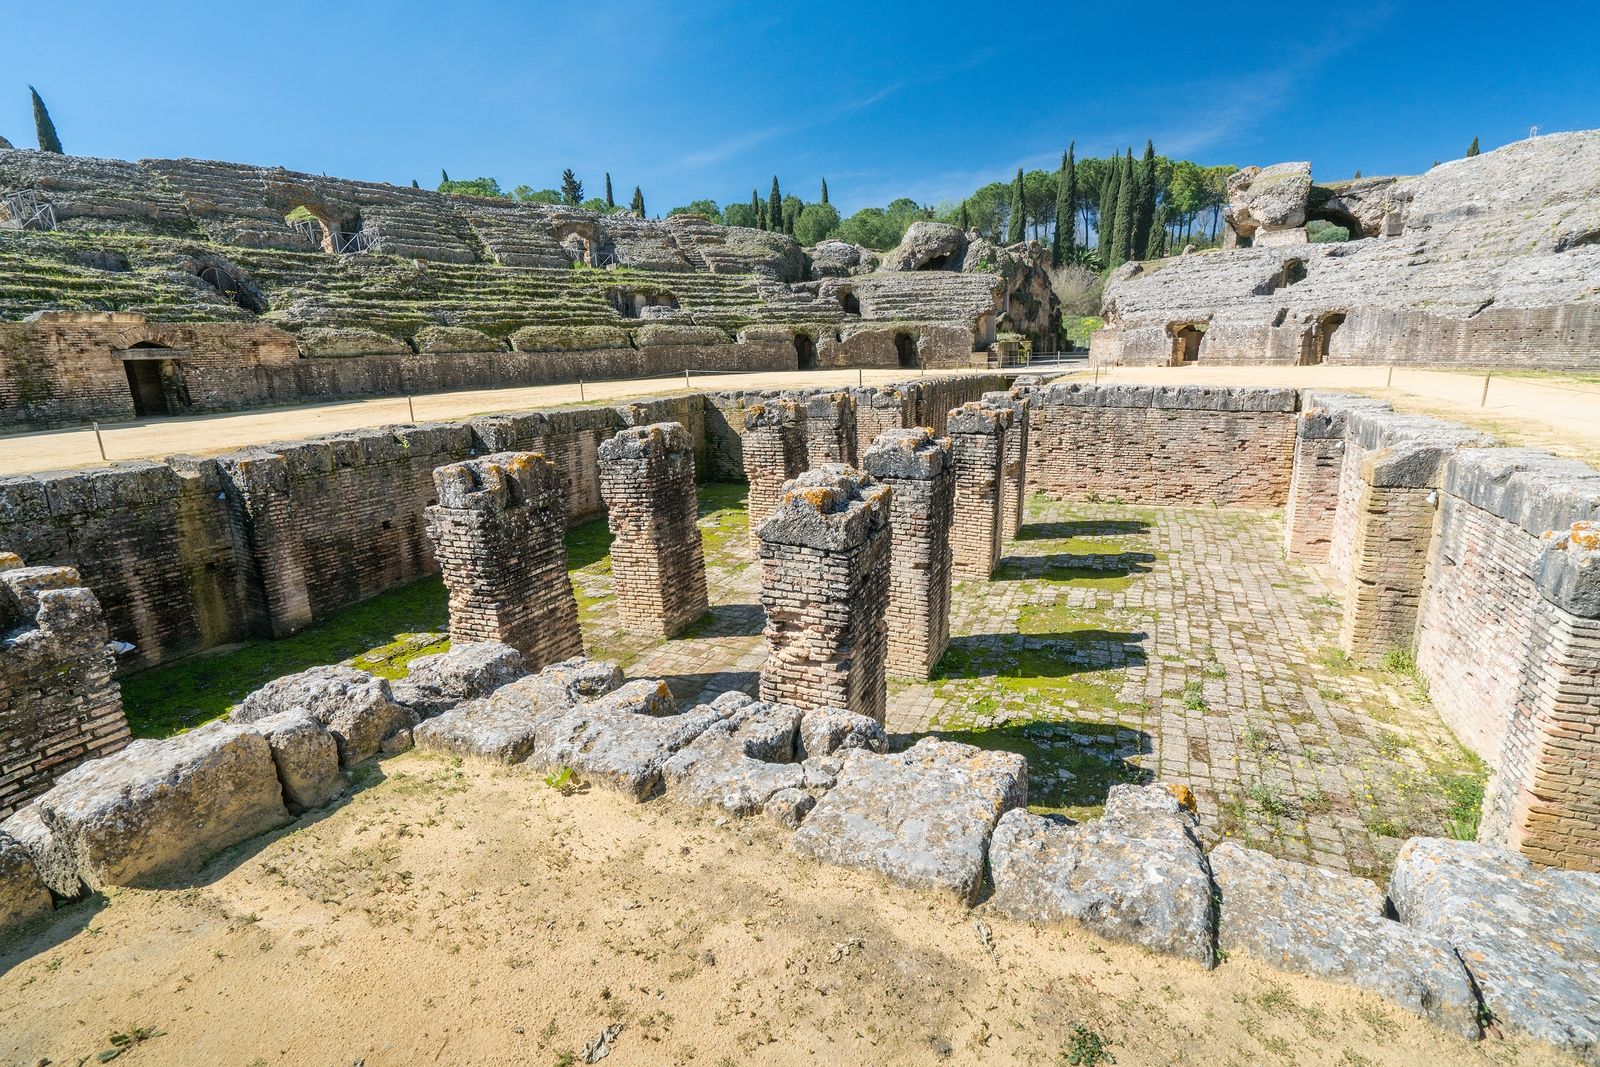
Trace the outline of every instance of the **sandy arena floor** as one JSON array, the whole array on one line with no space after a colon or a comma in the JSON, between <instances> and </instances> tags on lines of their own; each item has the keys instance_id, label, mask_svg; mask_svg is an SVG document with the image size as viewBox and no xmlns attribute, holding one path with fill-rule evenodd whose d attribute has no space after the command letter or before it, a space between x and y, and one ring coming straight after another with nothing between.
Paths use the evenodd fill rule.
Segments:
<instances>
[{"instance_id":1,"label":"sandy arena floor","mask_svg":"<svg viewBox=\"0 0 1600 1067\"><path fill-rule=\"evenodd\" d=\"M987 913L966 911L787 854L778 831L761 822L729 824L658 801L641 807L600 792L563 797L526 770L486 770L413 753L387 760L348 801L225 856L191 883L155 891L123 891L63 910L34 938L0 956L0 1063L81 1065L141 1034L117 1065L572 1065L606 1028L619 1024L606 1065L1060 1063L1102 1039L1118 1064L1533 1065L1562 1062L1523 1042L1465 1043L1370 995L1229 960L1214 972L1067 930L1029 928Z\"/></svg>"}]
</instances>

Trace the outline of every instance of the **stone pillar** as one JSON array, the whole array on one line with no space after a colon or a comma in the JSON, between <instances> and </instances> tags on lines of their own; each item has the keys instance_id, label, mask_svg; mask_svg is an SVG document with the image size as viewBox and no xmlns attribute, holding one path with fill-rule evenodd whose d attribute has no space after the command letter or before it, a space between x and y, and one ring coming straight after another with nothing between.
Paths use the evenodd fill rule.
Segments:
<instances>
[{"instance_id":1,"label":"stone pillar","mask_svg":"<svg viewBox=\"0 0 1600 1067\"><path fill-rule=\"evenodd\" d=\"M129 737L106 626L97 597L81 583L77 570L65 567L25 567L15 554L0 553L0 772L0 820L50 788L58 777L84 761L113 753L128 745Z\"/></svg>"},{"instance_id":2,"label":"stone pillar","mask_svg":"<svg viewBox=\"0 0 1600 1067\"><path fill-rule=\"evenodd\" d=\"M749 486L747 509L752 541L756 540L756 532L763 520L774 510L782 496L785 484L808 469L807 448L805 433L805 409L793 399L777 398L750 404L744 409L742 443L743 467Z\"/></svg>"},{"instance_id":3,"label":"stone pillar","mask_svg":"<svg viewBox=\"0 0 1600 1067\"><path fill-rule=\"evenodd\" d=\"M862 456L864 471L893 491L890 503L891 555L889 582L887 671L893 677L927 679L948 646L952 564L950 533L955 484L951 445L949 439L934 439L926 427L884 432Z\"/></svg>"},{"instance_id":4,"label":"stone pillar","mask_svg":"<svg viewBox=\"0 0 1600 1067\"><path fill-rule=\"evenodd\" d=\"M1026 397L1015 393L997 391L984 393L979 402L985 408L1010 411L1012 418L1004 440L1004 455L1000 499L1000 535L1003 543L1015 540L1024 516L1026 475L1029 429L1029 402Z\"/></svg>"},{"instance_id":5,"label":"stone pillar","mask_svg":"<svg viewBox=\"0 0 1600 1067\"><path fill-rule=\"evenodd\" d=\"M531 670L583 653L576 603L568 573L560 473L541 453L513 452L495 454L437 468L433 475L439 504L426 508L426 523L449 595L450 633L453 642L500 641L519 650Z\"/></svg>"},{"instance_id":6,"label":"stone pillar","mask_svg":"<svg viewBox=\"0 0 1600 1067\"><path fill-rule=\"evenodd\" d=\"M1368 453L1361 462L1359 493L1353 514L1351 563L1341 628L1341 647L1355 657L1375 657L1394 649L1413 650L1437 503L1436 484L1448 449L1415 440Z\"/></svg>"},{"instance_id":7,"label":"stone pillar","mask_svg":"<svg viewBox=\"0 0 1600 1067\"><path fill-rule=\"evenodd\" d=\"M887 628L890 549L889 512L890 490L839 464L803 474L788 484L779 505L759 528L762 593L768 654L761 673L760 698L809 708L840 707L885 721Z\"/></svg>"},{"instance_id":8,"label":"stone pillar","mask_svg":"<svg viewBox=\"0 0 1600 1067\"><path fill-rule=\"evenodd\" d=\"M1345 455L1346 416L1344 410L1315 407L1302 412L1297 418L1294 459L1285 519L1285 551L1288 556L1315 563L1328 562L1339 497L1340 478Z\"/></svg>"},{"instance_id":9,"label":"stone pillar","mask_svg":"<svg viewBox=\"0 0 1600 1067\"><path fill-rule=\"evenodd\" d=\"M986 578L992 573L1001 556L1000 502L1006 438L1011 418L1010 411L985 408L975 401L949 411L946 423L953 450L956 481L951 536L954 564L960 570Z\"/></svg>"},{"instance_id":10,"label":"stone pillar","mask_svg":"<svg viewBox=\"0 0 1600 1067\"><path fill-rule=\"evenodd\" d=\"M613 539L610 553L619 615L628 632L654 637L672 637L707 612L708 600L701 534L697 525L693 441L680 423L668 422L625 429L602 444L598 451L599 477Z\"/></svg>"},{"instance_id":11,"label":"stone pillar","mask_svg":"<svg viewBox=\"0 0 1600 1067\"><path fill-rule=\"evenodd\" d=\"M800 400L805 410L805 430L807 469L814 469L828 463L853 465L857 462L856 400L849 391L807 393Z\"/></svg>"}]
</instances>

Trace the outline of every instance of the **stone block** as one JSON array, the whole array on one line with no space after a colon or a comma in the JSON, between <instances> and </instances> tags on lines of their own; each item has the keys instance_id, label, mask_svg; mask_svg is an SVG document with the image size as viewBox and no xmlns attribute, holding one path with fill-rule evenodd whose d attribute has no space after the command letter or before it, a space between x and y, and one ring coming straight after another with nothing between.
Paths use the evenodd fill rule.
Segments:
<instances>
[{"instance_id":1,"label":"stone block","mask_svg":"<svg viewBox=\"0 0 1600 1067\"><path fill-rule=\"evenodd\" d=\"M503 686L529 674L523 658L517 650L502 642L454 642L446 652L416 658L410 662L407 679L391 684L392 695L396 702L410 708L418 718L427 718L447 710L462 700L486 696Z\"/></svg>"},{"instance_id":2,"label":"stone block","mask_svg":"<svg viewBox=\"0 0 1600 1067\"><path fill-rule=\"evenodd\" d=\"M54 907L53 899L27 848L0 829L0 933L50 913Z\"/></svg>"},{"instance_id":3,"label":"stone block","mask_svg":"<svg viewBox=\"0 0 1600 1067\"><path fill-rule=\"evenodd\" d=\"M303 709L292 709L252 721L248 727L268 740L286 805L292 814L324 807L342 793L346 784L341 773L338 746L333 734Z\"/></svg>"},{"instance_id":4,"label":"stone block","mask_svg":"<svg viewBox=\"0 0 1600 1067\"><path fill-rule=\"evenodd\" d=\"M63 841L53 833L40 816L37 805L30 803L0 823L0 834L7 834L16 841L27 851L44 883L56 897L66 900L76 899L86 891L78 872L74 857Z\"/></svg>"},{"instance_id":5,"label":"stone block","mask_svg":"<svg viewBox=\"0 0 1600 1067\"><path fill-rule=\"evenodd\" d=\"M377 755L385 738L398 731L411 728L417 722L411 710L396 703L386 680L354 668L339 666L320 666L275 680L250 694L229 713L234 723L248 724L287 712L302 712L329 729L337 744L341 766L349 767Z\"/></svg>"}]
</instances>

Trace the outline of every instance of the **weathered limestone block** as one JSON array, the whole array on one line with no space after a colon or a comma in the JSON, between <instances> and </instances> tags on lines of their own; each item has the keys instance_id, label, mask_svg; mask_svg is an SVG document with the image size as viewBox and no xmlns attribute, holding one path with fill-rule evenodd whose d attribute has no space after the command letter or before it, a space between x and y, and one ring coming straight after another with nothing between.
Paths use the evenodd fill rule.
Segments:
<instances>
[{"instance_id":1,"label":"weathered limestone block","mask_svg":"<svg viewBox=\"0 0 1600 1067\"><path fill-rule=\"evenodd\" d=\"M519 452L495 454L438 468L433 473L439 504L426 508L427 528L449 592L451 641L500 641L520 651L530 669L582 654L576 602L568 575L561 476L554 465L540 453Z\"/></svg>"},{"instance_id":2,"label":"weathered limestone block","mask_svg":"<svg viewBox=\"0 0 1600 1067\"><path fill-rule=\"evenodd\" d=\"M24 567L16 554L0 553L0 773L0 819L23 806L76 764L120 750L130 739L105 623L98 600L82 583L76 570L63 567Z\"/></svg>"},{"instance_id":3,"label":"weathered limestone block","mask_svg":"<svg viewBox=\"0 0 1600 1067\"><path fill-rule=\"evenodd\" d=\"M727 718L734 710L726 705L704 705L686 713L677 713L665 683L640 680L630 682L610 694L536 721L534 750L528 762L548 771L571 766L580 779L643 801L661 793L663 768L668 759L715 723Z\"/></svg>"},{"instance_id":4,"label":"weathered limestone block","mask_svg":"<svg viewBox=\"0 0 1600 1067\"><path fill-rule=\"evenodd\" d=\"M291 813L296 814L326 806L345 789L345 781L340 771L338 746L331 732L303 709L283 711L251 722L249 727L268 741L286 804Z\"/></svg>"},{"instance_id":5,"label":"weathered limestone block","mask_svg":"<svg viewBox=\"0 0 1600 1067\"><path fill-rule=\"evenodd\" d=\"M445 652L416 658L410 662L407 679L390 684L395 702L410 708L419 718L426 719L447 710L463 700L486 696L503 686L527 675L528 671L521 654L514 648L499 642L470 642L453 645Z\"/></svg>"},{"instance_id":6,"label":"weathered limestone block","mask_svg":"<svg viewBox=\"0 0 1600 1067\"><path fill-rule=\"evenodd\" d=\"M947 424L956 476L951 537L954 567L986 579L998 564L1002 550L1001 500L1007 434L1011 424L1012 412L984 407L974 402L948 412Z\"/></svg>"},{"instance_id":7,"label":"weathered limestone block","mask_svg":"<svg viewBox=\"0 0 1600 1067\"><path fill-rule=\"evenodd\" d=\"M396 703L386 680L352 667L322 666L276 679L250 694L228 714L233 723L250 724L286 712L302 712L329 729L337 743L340 765L348 768L378 754L386 737L415 725L417 719L409 709Z\"/></svg>"},{"instance_id":8,"label":"weathered limestone block","mask_svg":"<svg viewBox=\"0 0 1600 1067\"><path fill-rule=\"evenodd\" d=\"M882 723L870 717L836 708L823 707L805 710L796 741L798 757L804 760L831 756L844 750L858 748L880 753L887 751L887 735Z\"/></svg>"},{"instance_id":9,"label":"weathered limestone block","mask_svg":"<svg viewBox=\"0 0 1600 1067\"><path fill-rule=\"evenodd\" d=\"M413 730L417 749L505 764L521 763L532 752L537 741L537 722L543 717L559 714L586 700L604 696L622 685L622 673L615 663L577 658L543 668L537 675L521 677L459 703L434 718L422 722Z\"/></svg>"},{"instance_id":10,"label":"weathered limestone block","mask_svg":"<svg viewBox=\"0 0 1600 1067\"><path fill-rule=\"evenodd\" d=\"M891 553L889 583L887 672L894 677L927 679L948 647L952 565L951 531L955 491L955 471L950 440L934 438L925 427L880 434L863 456L863 469L877 481L891 488L890 509Z\"/></svg>"},{"instance_id":11,"label":"weathered limestone block","mask_svg":"<svg viewBox=\"0 0 1600 1067\"><path fill-rule=\"evenodd\" d=\"M1370 881L1333 870L1281 859L1225 841L1210 853L1210 868L1220 895L1218 947L1231 955L1247 955L1283 970L1351 984L1381 996L1467 1039L1479 1037L1477 998L1463 965L1446 940L1386 917L1384 896Z\"/></svg>"},{"instance_id":12,"label":"weathered limestone block","mask_svg":"<svg viewBox=\"0 0 1600 1067\"><path fill-rule=\"evenodd\" d=\"M61 839L54 834L41 818L36 804L29 804L0 823L0 834L6 834L18 842L28 853L45 884L56 897L66 900L71 900L83 895L85 888L79 876L73 855Z\"/></svg>"},{"instance_id":13,"label":"weathered limestone block","mask_svg":"<svg viewBox=\"0 0 1600 1067\"><path fill-rule=\"evenodd\" d=\"M1391 877L1388 895L1401 922L1450 943L1470 972L1485 1005L1499 1026L1545 1041L1589 1064L1600 1063L1600 875L1535 868L1526 858L1507 850L1474 843L1415 837L1402 846Z\"/></svg>"},{"instance_id":14,"label":"weathered limestone block","mask_svg":"<svg viewBox=\"0 0 1600 1067\"><path fill-rule=\"evenodd\" d=\"M1025 395L1014 390L985 392L979 402L985 408L1009 411L1012 417L1011 424L1005 436L1000 501L1000 535L1003 543L1015 540L1022 523L1026 494L1026 472L1029 435L1029 402Z\"/></svg>"},{"instance_id":15,"label":"weathered limestone block","mask_svg":"<svg viewBox=\"0 0 1600 1067\"><path fill-rule=\"evenodd\" d=\"M625 429L601 445L598 455L601 488L613 537L611 554L618 614L629 632L654 637L673 637L707 612L708 600L702 540L697 523L693 440L680 423L658 423Z\"/></svg>"},{"instance_id":16,"label":"weathered limestone block","mask_svg":"<svg viewBox=\"0 0 1600 1067\"><path fill-rule=\"evenodd\" d=\"M818 801L789 844L795 851L838 865L876 871L901 884L949 895L964 903L972 903L981 884L990 836L1003 813L1026 804L1027 766L1024 757L926 737L905 752L883 756L863 750L849 750L836 786Z\"/></svg>"},{"instance_id":17,"label":"weathered limestone block","mask_svg":"<svg viewBox=\"0 0 1600 1067\"><path fill-rule=\"evenodd\" d=\"M93 890L111 886L143 886L195 868L216 852L289 822L270 746L264 737L247 727L218 721L162 741L138 740L116 754L72 769L36 801L42 821L71 853L80 878Z\"/></svg>"},{"instance_id":18,"label":"weathered limestone block","mask_svg":"<svg viewBox=\"0 0 1600 1067\"><path fill-rule=\"evenodd\" d=\"M1227 181L1228 205L1226 216L1229 226L1238 237L1248 239L1303 227L1311 188L1311 166L1309 162L1278 163L1265 168L1250 166L1236 172Z\"/></svg>"},{"instance_id":19,"label":"weathered limestone block","mask_svg":"<svg viewBox=\"0 0 1600 1067\"><path fill-rule=\"evenodd\" d=\"M786 483L804 473L810 466L806 438L806 409L793 399L775 398L744 407L741 440L743 469L749 486L747 502L748 518L752 541L757 539L756 531L780 503Z\"/></svg>"},{"instance_id":20,"label":"weathered limestone block","mask_svg":"<svg viewBox=\"0 0 1600 1067\"><path fill-rule=\"evenodd\" d=\"M1002 817L989 848L996 892L992 902L996 910L1016 918L1042 922L1073 921L1107 938L1135 943L1161 953L1188 958L1211 968L1215 963L1212 893L1209 869L1195 831L1197 821L1163 785L1112 787L1101 818L1069 826L1017 809Z\"/></svg>"},{"instance_id":21,"label":"weathered limestone block","mask_svg":"<svg viewBox=\"0 0 1600 1067\"><path fill-rule=\"evenodd\" d=\"M837 707L885 720L890 490L843 466L830 465L797 478L789 484L778 507L758 529L768 652L761 678L761 699L808 708Z\"/></svg>"},{"instance_id":22,"label":"weathered limestone block","mask_svg":"<svg viewBox=\"0 0 1600 1067\"><path fill-rule=\"evenodd\" d=\"M1302 394L1302 409L1296 420L1293 464L1285 518L1285 553L1310 562L1327 563L1335 518L1340 502L1340 482L1345 460L1348 415L1355 408L1387 408L1382 402L1370 398L1341 394L1322 394L1308 391Z\"/></svg>"},{"instance_id":23,"label":"weathered limestone block","mask_svg":"<svg viewBox=\"0 0 1600 1067\"><path fill-rule=\"evenodd\" d=\"M0 829L0 933L5 932L7 928L25 923L51 912L54 907L53 898L29 852L24 846L4 831Z\"/></svg>"},{"instance_id":24,"label":"weathered limestone block","mask_svg":"<svg viewBox=\"0 0 1600 1067\"><path fill-rule=\"evenodd\" d=\"M779 791L801 789L806 782L803 767L793 761L796 735L804 712L791 705L755 702L742 693L724 694L707 707L732 708L731 715L715 723L663 764L663 778L668 796L689 804L719 808L729 814L742 817L760 813ZM774 815L783 823L798 813L787 810Z\"/></svg>"},{"instance_id":25,"label":"weathered limestone block","mask_svg":"<svg viewBox=\"0 0 1600 1067\"><path fill-rule=\"evenodd\" d=\"M579 656L545 667L539 672L538 679L541 683L559 684L565 689L575 703L585 699L591 699L607 695L624 685L624 675L619 665L614 662Z\"/></svg>"}]
</instances>

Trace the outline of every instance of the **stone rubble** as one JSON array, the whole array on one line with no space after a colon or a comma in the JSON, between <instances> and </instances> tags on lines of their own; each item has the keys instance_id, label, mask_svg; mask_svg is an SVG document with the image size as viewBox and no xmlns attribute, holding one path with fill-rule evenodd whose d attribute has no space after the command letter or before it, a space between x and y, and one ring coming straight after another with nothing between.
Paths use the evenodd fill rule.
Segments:
<instances>
[{"instance_id":1,"label":"stone rubble","mask_svg":"<svg viewBox=\"0 0 1600 1067\"><path fill-rule=\"evenodd\" d=\"M446 652L415 658L408 665L408 677L390 684L395 702L410 708L419 719L431 718L448 710L464 700L484 696L529 673L518 650L499 642L454 642Z\"/></svg>"},{"instance_id":2,"label":"stone rubble","mask_svg":"<svg viewBox=\"0 0 1600 1067\"><path fill-rule=\"evenodd\" d=\"M411 710L395 702L387 680L358 669L340 666L321 666L276 679L249 695L229 713L232 723L249 724L287 712L301 712L329 729L337 743L340 765L347 768L378 755L383 741L395 732L415 726L416 718Z\"/></svg>"}]
</instances>

